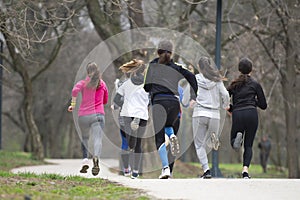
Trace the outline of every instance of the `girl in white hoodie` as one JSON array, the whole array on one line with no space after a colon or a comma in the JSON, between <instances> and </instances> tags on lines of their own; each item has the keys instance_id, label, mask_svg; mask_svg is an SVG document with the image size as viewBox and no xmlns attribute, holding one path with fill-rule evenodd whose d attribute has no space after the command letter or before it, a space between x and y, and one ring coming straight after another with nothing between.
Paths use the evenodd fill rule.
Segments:
<instances>
[{"instance_id":1,"label":"girl in white hoodie","mask_svg":"<svg viewBox=\"0 0 300 200\"><path fill-rule=\"evenodd\" d=\"M192 101L190 105L194 108L193 115L193 127L194 143L196 150L196 152L204 173L200 178L211 178L210 167L209 169L207 154L212 148L217 150L219 146L220 108L227 109L229 106L229 95L222 81L223 78L220 74L216 67L212 64L211 60L207 57L201 57L198 63L199 74L196 75L196 78L198 86L198 91L196 101Z\"/></svg>"}]
</instances>

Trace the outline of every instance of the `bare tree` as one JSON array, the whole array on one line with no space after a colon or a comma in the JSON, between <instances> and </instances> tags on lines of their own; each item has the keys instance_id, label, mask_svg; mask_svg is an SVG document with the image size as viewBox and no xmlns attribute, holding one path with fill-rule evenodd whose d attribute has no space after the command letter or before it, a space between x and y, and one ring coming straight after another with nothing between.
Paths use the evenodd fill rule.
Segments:
<instances>
[{"instance_id":1,"label":"bare tree","mask_svg":"<svg viewBox=\"0 0 300 200\"><path fill-rule=\"evenodd\" d=\"M44 152L40 134L33 114L34 100L33 82L35 81L37 77L49 68L55 59L60 49L64 35L73 28L72 25L72 16L73 18L77 10L72 6L77 5L63 1L43 3L32 1L23 0L21 1L11 1L6 4L2 3L0 11L0 16L1 20L0 29L4 37L9 55L1 55L7 63L6 67L12 70L21 77L21 82L15 86L21 89L23 98L22 105L26 127L28 131L31 144L31 150L33 154L33 157L40 160L44 158ZM43 52L47 59L37 60L35 56L42 52ZM48 51L45 50L45 45L50 45L52 48Z\"/></svg>"},{"instance_id":2,"label":"bare tree","mask_svg":"<svg viewBox=\"0 0 300 200\"><path fill-rule=\"evenodd\" d=\"M286 2L270 0L260 1L239 2L239 3L248 19L238 18L232 13L228 20L224 20L224 23L229 23L234 36L230 37L240 39L239 35L234 33L237 30L242 30L239 32L248 34L257 39L251 43L257 43L261 46L258 48L252 49L253 52L259 53L263 53L263 57L262 55L257 56L258 59L264 60L267 58L269 63L270 61L273 67L269 69L265 69L261 71L263 77L268 77L276 81L276 76L271 76L271 71L275 71L279 72L282 91L282 95L284 108L284 114L286 130L286 137L287 141L286 145L287 151L287 160L290 178L299 178L299 157L297 153L297 118L296 83L297 72L299 69L299 34L297 38L297 29L299 32L299 15L296 10L298 6L296 2L291 0ZM242 29L235 29L235 25L241 28ZM231 8L235 7L233 4Z\"/></svg>"}]
</instances>

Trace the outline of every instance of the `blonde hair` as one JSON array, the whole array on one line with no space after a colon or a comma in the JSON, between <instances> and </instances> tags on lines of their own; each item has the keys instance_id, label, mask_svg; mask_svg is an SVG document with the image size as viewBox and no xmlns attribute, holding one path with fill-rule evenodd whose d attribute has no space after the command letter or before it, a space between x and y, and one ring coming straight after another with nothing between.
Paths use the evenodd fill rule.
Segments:
<instances>
[{"instance_id":1,"label":"blonde hair","mask_svg":"<svg viewBox=\"0 0 300 200\"><path fill-rule=\"evenodd\" d=\"M129 73L134 75L138 73L143 73L145 69L146 68L143 60L134 59L126 63L119 67L120 70L124 73Z\"/></svg>"}]
</instances>

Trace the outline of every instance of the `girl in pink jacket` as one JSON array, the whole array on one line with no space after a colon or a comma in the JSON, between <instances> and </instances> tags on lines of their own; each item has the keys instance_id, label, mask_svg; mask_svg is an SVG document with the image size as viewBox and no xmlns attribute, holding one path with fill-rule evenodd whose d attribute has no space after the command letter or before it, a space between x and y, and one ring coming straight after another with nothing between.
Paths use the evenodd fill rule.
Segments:
<instances>
[{"instance_id":1,"label":"girl in pink jacket","mask_svg":"<svg viewBox=\"0 0 300 200\"><path fill-rule=\"evenodd\" d=\"M88 142L90 134L93 140L93 153L91 153L93 157L93 164L92 173L95 177L100 172L99 164L99 160L101 152L102 146L102 140L105 121L104 115L105 115L104 109L104 105L108 103L108 91L107 87L105 83L101 78L101 74L98 69L97 64L93 62L88 64L86 68L87 72L87 76L85 80L82 80L76 83L72 90L72 99L71 104L68 109L68 111L72 112L76 105L76 100L79 93L81 93L82 98L78 112L78 122L80 134L82 142L83 162L82 169L79 171L82 173L87 173L87 169L89 168L88 161Z\"/></svg>"}]
</instances>

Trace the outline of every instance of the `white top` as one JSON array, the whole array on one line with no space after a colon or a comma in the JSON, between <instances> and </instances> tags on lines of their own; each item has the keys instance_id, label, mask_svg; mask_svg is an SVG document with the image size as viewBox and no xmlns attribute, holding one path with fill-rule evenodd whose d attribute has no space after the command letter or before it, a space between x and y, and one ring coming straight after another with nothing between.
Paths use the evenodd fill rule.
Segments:
<instances>
[{"instance_id":1,"label":"white top","mask_svg":"<svg viewBox=\"0 0 300 200\"><path fill-rule=\"evenodd\" d=\"M129 117L134 117L139 118L144 120L148 120L149 117L148 114L149 94L144 90L143 85L144 84L137 85L133 84L131 80L132 79L129 79L123 83L117 90L117 93L124 97L124 101L120 114L120 116Z\"/></svg>"}]
</instances>

